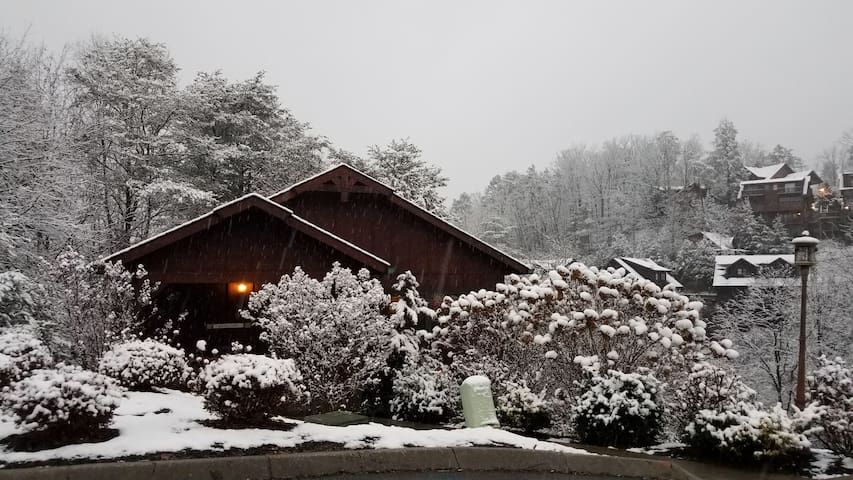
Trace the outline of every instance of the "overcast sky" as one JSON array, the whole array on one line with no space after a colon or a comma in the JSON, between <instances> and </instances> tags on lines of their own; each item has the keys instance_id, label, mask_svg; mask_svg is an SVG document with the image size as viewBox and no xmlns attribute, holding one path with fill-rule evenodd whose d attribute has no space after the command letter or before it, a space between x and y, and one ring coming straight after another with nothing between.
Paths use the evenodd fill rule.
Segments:
<instances>
[{"instance_id":1,"label":"overcast sky","mask_svg":"<svg viewBox=\"0 0 853 480\"><path fill-rule=\"evenodd\" d=\"M780 142L808 161L853 126L853 27L853 1L590 1L586 2L404 1L114 1L66 1L4 0L0 8L0 29L18 36L29 27L29 38L54 49L87 39L92 33L144 36L167 45L182 70L182 83L190 82L197 71L221 69L230 79L240 80L265 69L286 107L340 147L363 155L370 144L385 144L394 138L409 137L424 150L424 158L441 166L451 179L448 195L483 188L493 175L533 164L545 168L560 150L576 143L597 144L614 136L672 130L682 138L698 132L707 145L720 118L732 119L742 136L770 147Z\"/></svg>"}]
</instances>

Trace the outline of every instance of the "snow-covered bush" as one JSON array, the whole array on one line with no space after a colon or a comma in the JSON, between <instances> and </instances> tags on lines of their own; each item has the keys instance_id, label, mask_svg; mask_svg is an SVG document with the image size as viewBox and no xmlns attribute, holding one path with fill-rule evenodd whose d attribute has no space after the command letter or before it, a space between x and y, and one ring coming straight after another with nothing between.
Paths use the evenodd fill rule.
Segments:
<instances>
[{"instance_id":1,"label":"snow-covered bush","mask_svg":"<svg viewBox=\"0 0 853 480\"><path fill-rule=\"evenodd\" d=\"M75 251L67 250L58 256L51 266L50 276L57 282L53 287L56 305L54 311L56 326L55 341L64 347L58 349L66 358L87 368L97 368L100 358L111 345L125 340L139 332L144 322L155 310L152 301L152 295L157 286L149 282L146 271L140 266L135 272L129 272L118 262L92 264Z\"/></svg>"},{"instance_id":2,"label":"snow-covered bush","mask_svg":"<svg viewBox=\"0 0 853 480\"><path fill-rule=\"evenodd\" d=\"M809 377L810 400L821 406L823 410L817 421L817 425L821 428L813 434L826 447L840 454L849 456L853 454L853 371L841 358L829 359L824 356L819 359L819 364Z\"/></svg>"},{"instance_id":3,"label":"snow-covered bush","mask_svg":"<svg viewBox=\"0 0 853 480\"><path fill-rule=\"evenodd\" d=\"M760 404L742 401L734 405L729 405L717 410L701 410L696 416L693 422L686 427L683 439L695 456L712 458L718 461L737 464L755 464L756 461L766 463L778 469L796 470L807 465L811 458L810 443L805 434L800 431L798 419L790 417L778 404L769 410L763 409Z\"/></svg>"},{"instance_id":4,"label":"snow-covered bush","mask_svg":"<svg viewBox=\"0 0 853 480\"><path fill-rule=\"evenodd\" d=\"M48 350L41 341L28 332L18 329L4 331L0 336L0 388L25 376L31 371L48 367L52 364L52 358Z\"/></svg>"},{"instance_id":5,"label":"snow-covered bush","mask_svg":"<svg viewBox=\"0 0 853 480\"><path fill-rule=\"evenodd\" d=\"M728 340L711 341L706 324L700 317L701 302L693 301L671 288L661 288L652 282L620 269L589 267L576 262L541 275L510 276L506 284L497 284L495 291L482 290L453 298L446 297L437 315L437 325L432 329L433 343L447 348L454 363L484 357L502 363L536 391L546 390L548 396L563 388L570 398L581 394L576 383L582 376L582 368L572 361L577 357L598 356L604 368L629 373L648 369L661 381L673 381L688 374L696 361L714 358L736 358L738 354Z\"/></svg>"},{"instance_id":6,"label":"snow-covered bush","mask_svg":"<svg viewBox=\"0 0 853 480\"><path fill-rule=\"evenodd\" d=\"M292 359L282 360L254 354L232 354L223 356L207 365L203 371L200 379L204 386L205 408L217 414L224 420L242 423L258 423L275 414L287 414L304 401L305 393L302 376Z\"/></svg>"},{"instance_id":7,"label":"snow-covered bush","mask_svg":"<svg viewBox=\"0 0 853 480\"><path fill-rule=\"evenodd\" d=\"M581 384L582 393L573 408L575 432L582 442L595 445L625 447L647 446L655 443L662 430L662 416L663 410L659 403L659 381L649 374L633 373L625 373L611 369L603 374L593 367L588 369L587 377Z\"/></svg>"},{"instance_id":8,"label":"snow-covered bush","mask_svg":"<svg viewBox=\"0 0 853 480\"><path fill-rule=\"evenodd\" d=\"M115 345L102 356L99 365L99 371L117 380L124 386L132 390L148 390L154 387L181 388L185 386L191 371L187 363L183 350L150 339L140 341L129 341Z\"/></svg>"},{"instance_id":9,"label":"snow-covered bush","mask_svg":"<svg viewBox=\"0 0 853 480\"><path fill-rule=\"evenodd\" d=\"M537 393L533 391L524 383L506 382L501 386L507 392L497 397L496 408L498 417L501 424L528 432L533 432L550 426L550 417L547 403L544 397L544 392Z\"/></svg>"},{"instance_id":10,"label":"snow-covered bush","mask_svg":"<svg viewBox=\"0 0 853 480\"><path fill-rule=\"evenodd\" d=\"M689 374L680 380L671 390L668 400L668 416L675 432L683 432L685 427L692 422L700 410L725 410L727 406L736 405L740 401L754 401L757 393L747 386L734 371L705 361L699 361L693 365Z\"/></svg>"},{"instance_id":11,"label":"snow-covered bush","mask_svg":"<svg viewBox=\"0 0 853 480\"><path fill-rule=\"evenodd\" d=\"M64 438L91 434L109 425L123 395L121 387L112 379L103 375L74 366L60 365L55 369L42 369L33 371L29 376L11 384L2 394L2 407L12 415L19 429L25 432L42 432L46 435Z\"/></svg>"},{"instance_id":12,"label":"snow-covered bush","mask_svg":"<svg viewBox=\"0 0 853 480\"><path fill-rule=\"evenodd\" d=\"M390 403L390 410L394 419L433 424L446 423L455 416L459 408L459 389L446 366L428 357L422 357L419 361L406 363L393 379L393 397Z\"/></svg>"},{"instance_id":13,"label":"snow-covered bush","mask_svg":"<svg viewBox=\"0 0 853 480\"><path fill-rule=\"evenodd\" d=\"M22 273L15 271L0 272L0 328L21 325L38 326L45 318L47 314L47 308L44 288Z\"/></svg>"},{"instance_id":14,"label":"snow-covered bush","mask_svg":"<svg viewBox=\"0 0 853 480\"><path fill-rule=\"evenodd\" d=\"M294 358L303 368L306 386L311 394L313 409L320 411L343 408L358 409L366 390L370 390L375 382L377 373L385 368L389 350L389 339L392 329L388 319L382 312L389 300L378 280L370 278L369 272L363 269L356 275L336 263L322 281L314 280L298 268L290 275L284 275L277 284L267 284L250 296L248 308L243 314L261 328L261 338L279 358Z\"/></svg>"}]
</instances>

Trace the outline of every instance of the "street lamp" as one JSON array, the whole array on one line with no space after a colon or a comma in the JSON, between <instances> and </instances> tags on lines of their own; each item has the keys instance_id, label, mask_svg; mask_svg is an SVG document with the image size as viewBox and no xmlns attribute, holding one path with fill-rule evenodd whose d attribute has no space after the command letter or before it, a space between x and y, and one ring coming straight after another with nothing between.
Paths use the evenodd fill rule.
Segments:
<instances>
[{"instance_id":1,"label":"street lamp","mask_svg":"<svg viewBox=\"0 0 853 480\"><path fill-rule=\"evenodd\" d=\"M819 240L810 236L808 231L803 231L802 235L793 239L794 251L794 264L800 267L801 287L801 300L799 346L798 371L795 404L801 411L805 406L806 349L806 321L807 289L809 268L816 264L816 253Z\"/></svg>"}]
</instances>

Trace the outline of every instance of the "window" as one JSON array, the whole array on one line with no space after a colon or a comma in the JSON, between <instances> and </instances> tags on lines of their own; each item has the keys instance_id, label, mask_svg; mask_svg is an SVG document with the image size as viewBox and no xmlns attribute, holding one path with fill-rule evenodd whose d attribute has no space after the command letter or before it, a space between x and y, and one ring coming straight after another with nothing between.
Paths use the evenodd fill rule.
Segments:
<instances>
[{"instance_id":1,"label":"window","mask_svg":"<svg viewBox=\"0 0 853 480\"><path fill-rule=\"evenodd\" d=\"M784 185L784 189L785 193L797 193L798 189L798 185L795 183L787 183Z\"/></svg>"}]
</instances>

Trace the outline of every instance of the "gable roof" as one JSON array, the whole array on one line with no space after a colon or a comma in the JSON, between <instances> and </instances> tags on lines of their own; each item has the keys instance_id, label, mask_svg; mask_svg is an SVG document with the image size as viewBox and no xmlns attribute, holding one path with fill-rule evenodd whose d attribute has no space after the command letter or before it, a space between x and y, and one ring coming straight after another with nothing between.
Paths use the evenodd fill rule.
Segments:
<instances>
[{"instance_id":1,"label":"gable roof","mask_svg":"<svg viewBox=\"0 0 853 480\"><path fill-rule=\"evenodd\" d=\"M757 268L766 267L781 260L790 265L794 264L794 254L764 254L762 255L721 255L715 256L715 268L713 284L714 287L746 287L754 285L768 285L777 284L781 286L786 283L786 279L778 278L766 278L752 275L744 277L740 277L726 276L730 266L740 262L745 262Z\"/></svg>"},{"instance_id":2,"label":"gable roof","mask_svg":"<svg viewBox=\"0 0 853 480\"><path fill-rule=\"evenodd\" d=\"M734 237L725 235L715 232L705 231L701 231L703 238L715 246L718 250L734 250L733 241Z\"/></svg>"},{"instance_id":3,"label":"gable roof","mask_svg":"<svg viewBox=\"0 0 853 480\"><path fill-rule=\"evenodd\" d=\"M745 168L757 179L768 179L780 176L781 171L786 170L790 171L790 167L786 163L782 162L782 163L761 167L754 167L746 166Z\"/></svg>"},{"instance_id":4,"label":"gable roof","mask_svg":"<svg viewBox=\"0 0 853 480\"><path fill-rule=\"evenodd\" d=\"M256 209L283 221L292 228L380 272L385 272L390 265L387 261L329 232L298 216L291 210L256 193L251 193L220 206L201 216L105 257L101 261L120 261L129 263L177 241L210 228L235 215L251 209Z\"/></svg>"},{"instance_id":5,"label":"gable roof","mask_svg":"<svg viewBox=\"0 0 853 480\"><path fill-rule=\"evenodd\" d=\"M636 270L635 265L657 272L665 273L666 284L671 284L678 289L684 286L670 274L671 270L658 264L650 258L622 257L617 257L612 260L621 267L625 269L627 273L632 273L641 278L646 278Z\"/></svg>"},{"instance_id":6,"label":"gable roof","mask_svg":"<svg viewBox=\"0 0 853 480\"><path fill-rule=\"evenodd\" d=\"M824 181L812 170L803 170L805 171L794 172L781 177L758 179L760 180L749 180L740 182L740 188L738 194L739 200L743 195L743 188L745 185L768 184L779 183L798 182L802 182L802 195L806 195L809 192L809 185L821 183Z\"/></svg>"},{"instance_id":7,"label":"gable roof","mask_svg":"<svg viewBox=\"0 0 853 480\"><path fill-rule=\"evenodd\" d=\"M508 266L512 270L521 273L531 271L529 266L465 231L448 222L398 194L394 188L347 164L339 164L314 176L293 185L269 197L271 201L279 203L285 202L304 192L315 191L353 192L373 193L385 196L393 204L463 242L475 249Z\"/></svg>"}]
</instances>

